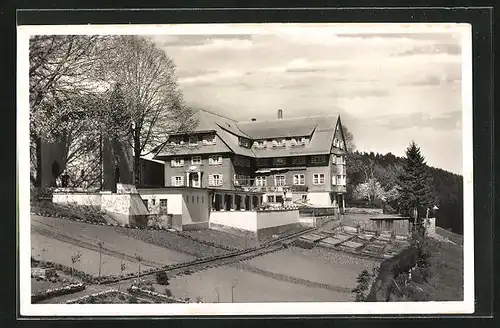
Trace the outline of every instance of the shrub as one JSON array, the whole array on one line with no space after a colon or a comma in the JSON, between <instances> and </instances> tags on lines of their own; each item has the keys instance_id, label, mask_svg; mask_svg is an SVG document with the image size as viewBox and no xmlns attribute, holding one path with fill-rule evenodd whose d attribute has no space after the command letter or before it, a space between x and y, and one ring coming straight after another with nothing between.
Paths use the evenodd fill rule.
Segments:
<instances>
[{"instance_id":1,"label":"shrub","mask_svg":"<svg viewBox=\"0 0 500 328\"><path fill-rule=\"evenodd\" d=\"M156 281L157 283L161 285L169 285L169 279L165 271L160 271L155 274Z\"/></svg>"},{"instance_id":2,"label":"shrub","mask_svg":"<svg viewBox=\"0 0 500 328\"><path fill-rule=\"evenodd\" d=\"M167 297L172 297L173 295L170 289L168 288L166 288L165 291L165 295L169 296Z\"/></svg>"}]
</instances>

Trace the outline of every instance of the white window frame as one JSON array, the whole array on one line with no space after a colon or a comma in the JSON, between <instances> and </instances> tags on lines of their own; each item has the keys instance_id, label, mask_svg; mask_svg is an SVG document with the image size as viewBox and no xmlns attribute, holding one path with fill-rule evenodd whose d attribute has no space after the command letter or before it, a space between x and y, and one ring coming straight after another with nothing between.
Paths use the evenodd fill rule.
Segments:
<instances>
[{"instance_id":1,"label":"white window frame","mask_svg":"<svg viewBox=\"0 0 500 328\"><path fill-rule=\"evenodd\" d=\"M202 164L202 157L198 155L196 156L192 156L191 159L191 164L195 165L199 165Z\"/></svg>"},{"instance_id":2,"label":"white window frame","mask_svg":"<svg viewBox=\"0 0 500 328\"><path fill-rule=\"evenodd\" d=\"M292 163L298 165L302 165L306 164L306 158L302 156L298 157L294 157L292 160Z\"/></svg>"},{"instance_id":3,"label":"white window frame","mask_svg":"<svg viewBox=\"0 0 500 328\"><path fill-rule=\"evenodd\" d=\"M332 185L337 185L336 176L334 175L332 175Z\"/></svg>"},{"instance_id":4,"label":"white window frame","mask_svg":"<svg viewBox=\"0 0 500 328\"><path fill-rule=\"evenodd\" d=\"M305 185L305 174L294 174L293 177L293 184L296 185Z\"/></svg>"},{"instance_id":5,"label":"white window frame","mask_svg":"<svg viewBox=\"0 0 500 328\"><path fill-rule=\"evenodd\" d=\"M286 175L275 175L274 178L274 185L277 186L286 186ZM281 182L280 183L279 185L277 181L282 181L283 184L281 184ZM283 180L278 180L278 177L283 178Z\"/></svg>"},{"instance_id":6,"label":"white window frame","mask_svg":"<svg viewBox=\"0 0 500 328\"><path fill-rule=\"evenodd\" d=\"M209 186L214 187L222 186L223 185L223 181L222 174L218 173L214 173L216 174L210 174L209 177ZM216 176L217 178L217 179L215 178Z\"/></svg>"},{"instance_id":7,"label":"white window frame","mask_svg":"<svg viewBox=\"0 0 500 328\"><path fill-rule=\"evenodd\" d=\"M325 162L325 155L313 155L315 156L311 156L311 163L314 164L324 164Z\"/></svg>"},{"instance_id":8,"label":"white window frame","mask_svg":"<svg viewBox=\"0 0 500 328\"><path fill-rule=\"evenodd\" d=\"M174 181L174 186L178 187L179 186L183 186L184 182L184 177L182 176L175 176L173 177Z\"/></svg>"},{"instance_id":9,"label":"white window frame","mask_svg":"<svg viewBox=\"0 0 500 328\"><path fill-rule=\"evenodd\" d=\"M171 167L183 167L184 165L184 159L179 157L177 158L173 158L171 161Z\"/></svg>"},{"instance_id":10,"label":"white window frame","mask_svg":"<svg viewBox=\"0 0 500 328\"><path fill-rule=\"evenodd\" d=\"M257 176L255 179L255 186L258 187L265 187L267 184L267 177L265 176Z\"/></svg>"},{"instance_id":11,"label":"white window frame","mask_svg":"<svg viewBox=\"0 0 500 328\"><path fill-rule=\"evenodd\" d=\"M278 157L279 158L274 158L274 164L277 165L286 165L286 158ZM281 164L280 162L281 160Z\"/></svg>"},{"instance_id":12,"label":"white window frame","mask_svg":"<svg viewBox=\"0 0 500 328\"><path fill-rule=\"evenodd\" d=\"M214 166L218 165L222 165L222 156L219 155L209 156L209 165L213 165Z\"/></svg>"},{"instance_id":13,"label":"white window frame","mask_svg":"<svg viewBox=\"0 0 500 328\"><path fill-rule=\"evenodd\" d=\"M324 185L325 179L325 174L323 173L314 173L313 176L313 185Z\"/></svg>"},{"instance_id":14,"label":"white window frame","mask_svg":"<svg viewBox=\"0 0 500 328\"><path fill-rule=\"evenodd\" d=\"M343 185L343 176L341 175L337 175L338 184L341 185Z\"/></svg>"}]
</instances>

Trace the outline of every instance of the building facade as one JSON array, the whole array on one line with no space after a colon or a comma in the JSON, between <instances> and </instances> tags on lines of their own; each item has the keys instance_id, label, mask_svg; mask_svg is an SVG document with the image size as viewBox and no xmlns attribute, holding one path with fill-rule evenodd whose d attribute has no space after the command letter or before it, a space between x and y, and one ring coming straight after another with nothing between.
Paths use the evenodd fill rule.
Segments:
<instances>
[{"instance_id":1,"label":"building facade","mask_svg":"<svg viewBox=\"0 0 500 328\"><path fill-rule=\"evenodd\" d=\"M188 134L171 135L154 158L165 162L165 187L190 187L263 193L262 203L277 206L289 204L309 204L315 206L335 206L343 210L345 202L346 184L345 157L347 150L340 117L331 116L283 119L283 112L279 110L276 120L239 122L201 109L197 113L198 127Z\"/></svg>"}]
</instances>

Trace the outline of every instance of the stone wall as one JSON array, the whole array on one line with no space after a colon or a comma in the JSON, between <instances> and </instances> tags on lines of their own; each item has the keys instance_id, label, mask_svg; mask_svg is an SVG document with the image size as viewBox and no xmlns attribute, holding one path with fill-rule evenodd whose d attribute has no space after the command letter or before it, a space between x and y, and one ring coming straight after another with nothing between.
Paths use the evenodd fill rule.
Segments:
<instances>
[{"instance_id":1,"label":"stone wall","mask_svg":"<svg viewBox=\"0 0 500 328\"><path fill-rule=\"evenodd\" d=\"M383 209L379 208L364 208L352 207L348 207L345 209L345 213L348 214L382 214L384 213Z\"/></svg>"}]
</instances>

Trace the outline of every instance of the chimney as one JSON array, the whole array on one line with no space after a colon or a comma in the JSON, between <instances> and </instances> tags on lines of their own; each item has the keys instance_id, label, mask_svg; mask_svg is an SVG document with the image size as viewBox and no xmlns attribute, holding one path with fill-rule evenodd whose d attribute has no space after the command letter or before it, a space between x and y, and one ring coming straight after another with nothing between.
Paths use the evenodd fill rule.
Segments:
<instances>
[{"instance_id":1,"label":"chimney","mask_svg":"<svg viewBox=\"0 0 500 328\"><path fill-rule=\"evenodd\" d=\"M277 119L282 119L283 117L283 112L280 108L277 112Z\"/></svg>"},{"instance_id":2,"label":"chimney","mask_svg":"<svg viewBox=\"0 0 500 328\"><path fill-rule=\"evenodd\" d=\"M256 121L256 118L251 118L251 121L254 121L252 122Z\"/></svg>"}]
</instances>

